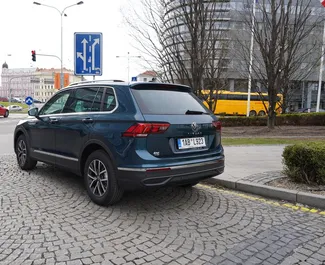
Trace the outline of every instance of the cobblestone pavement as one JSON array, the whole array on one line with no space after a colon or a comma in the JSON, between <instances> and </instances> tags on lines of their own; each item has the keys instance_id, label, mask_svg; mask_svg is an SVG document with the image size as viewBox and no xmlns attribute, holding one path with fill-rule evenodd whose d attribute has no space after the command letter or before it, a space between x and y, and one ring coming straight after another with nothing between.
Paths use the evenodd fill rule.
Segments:
<instances>
[{"instance_id":1,"label":"cobblestone pavement","mask_svg":"<svg viewBox=\"0 0 325 265\"><path fill-rule=\"evenodd\" d=\"M31 172L23 172L19 170L12 156L1 156L0 161L0 264L128 264L196 264L325 264L325 216L290 209L239 196L234 192L210 189L199 185L192 189L168 188L151 191L126 194L120 203L112 207L99 207L91 202L85 192L81 179L51 167L40 164L37 169Z\"/></svg>"}]
</instances>

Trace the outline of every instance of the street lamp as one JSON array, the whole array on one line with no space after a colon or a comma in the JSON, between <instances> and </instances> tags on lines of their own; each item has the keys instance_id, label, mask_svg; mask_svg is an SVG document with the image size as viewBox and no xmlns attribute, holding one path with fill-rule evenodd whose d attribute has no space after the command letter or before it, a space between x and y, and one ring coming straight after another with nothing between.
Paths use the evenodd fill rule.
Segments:
<instances>
[{"instance_id":1,"label":"street lamp","mask_svg":"<svg viewBox=\"0 0 325 265\"><path fill-rule=\"evenodd\" d=\"M65 11L67 9L74 6L80 5L84 3L83 1L79 1L78 3L71 5L70 5L66 7L61 11L57 8L53 6L48 5L37 2L33 2L33 4L37 5L41 5L47 7L52 8L58 11L61 17L61 64L60 85L62 89L63 87L63 16L66 16Z\"/></svg>"},{"instance_id":2,"label":"street lamp","mask_svg":"<svg viewBox=\"0 0 325 265\"><path fill-rule=\"evenodd\" d=\"M129 61L130 57L133 58L141 58L141 56L130 56L130 53L128 52L127 56L116 56L116 58L123 58L127 57L128 63L127 61L128 65L128 75L127 82L131 81L129 79L130 66L129 68Z\"/></svg>"}]
</instances>

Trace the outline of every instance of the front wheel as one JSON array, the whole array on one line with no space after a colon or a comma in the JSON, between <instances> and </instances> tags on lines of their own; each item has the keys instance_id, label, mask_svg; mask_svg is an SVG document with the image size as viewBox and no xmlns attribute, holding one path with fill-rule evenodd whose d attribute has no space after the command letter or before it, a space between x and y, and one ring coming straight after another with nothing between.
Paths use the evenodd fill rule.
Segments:
<instances>
[{"instance_id":1,"label":"front wheel","mask_svg":"<svg viewBox=\"0 0 325 265\"><path fill-rule=\"evenodd\" d=\"M251 116L255 117L257 114L255 110L251 110L249 113L249 116Z\"/></svg>"},{"instance_id":2,"label":"front wheel","mask_svg":"<svg viewBox=\"0 0 325 265\"><path fill-rule=\"evenodd\" d=\"M88 195L95 204L106 206L111 205L117 202L121 199L123 194L123 190L118 186L117 179L116 171L108 155L103 150L99 150L92 153L88 158L85 164L84 171L84 179Z\"/></svg>"},{"instance_id":3,"label":"front wheel","mask_svg":"<svg viewBox=\"0 0 325 265\"><path fill-rule=\"evenodd\" d=\"M30 155L27 143L26 138L24 135L20 135L17 140L16 143L16 153L18 165L19 165L21 169L26 170L30 170L34 169L37 163L37 161L31 158Z\"/></svg>"},{"instance_id":4,"label":"front wheel","mask_svg":"<svg viewBox=\"0 0 325 265\"><path fill-rule=\"evenodd\" d=\"M7 118L9 115L9 111L7 110L4 115L4 118Z\"/></svg>"}]
</instances>

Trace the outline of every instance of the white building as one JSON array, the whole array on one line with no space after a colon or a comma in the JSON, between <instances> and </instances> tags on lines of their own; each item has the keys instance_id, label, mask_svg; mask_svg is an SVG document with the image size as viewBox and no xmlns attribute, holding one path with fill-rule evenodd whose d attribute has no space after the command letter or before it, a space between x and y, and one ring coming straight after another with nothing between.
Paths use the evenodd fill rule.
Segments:
<instances>
[{"instance_id":1,"label":"white building","mask_svg":"<svg viewBox=\"0 0 325 265\"><path fill-rule=\"evenodd\" d=\"M55 87L55 80L56 74L60 73L60 69L56 69L52 68L51 69L35 68L19 68L9 69L7 62L2 65L1 81L2 83L0 89L0 97L14 97L22 99L26 98L28 96L32 97L43 102L53 95L57 90ZM81 81L82 77L74 75L73 71L64 68L64 73L69 75L68 82L69 83Z\"/></svg>"},{"instance_id":2,"label":"white building","mask_svg":"<svg viewBox=\"0 0 325 265\"><path fill-rule=\"evenodd\" d=\"M157 73L153 71L147 71L143 73L142 73L137 76L137 81L142 82L144 82L155 81L153 80L157 78Z\"/></svg>"}]
</instances>

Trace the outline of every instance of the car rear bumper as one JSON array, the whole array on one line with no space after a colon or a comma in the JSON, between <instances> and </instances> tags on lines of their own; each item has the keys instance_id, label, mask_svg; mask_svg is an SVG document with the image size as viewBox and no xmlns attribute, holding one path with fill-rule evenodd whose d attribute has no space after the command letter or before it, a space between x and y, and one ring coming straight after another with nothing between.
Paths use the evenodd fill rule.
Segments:
<instances>
[{"instance_id":1,"label":"car rear bumper","mask_svg":"<svg viewBox=\"0 0 325 265\"><path fill-rule=\"evenodd\" d=\"M148 187L178 186L197 182L218 175L224 172L225 162L224 156L221 156L216 159L199 163L195 163L163 168L118 168L118 180L119 184L123 189L128 190L133 190L142 189Z\"/></svg>"}]
</instances>

